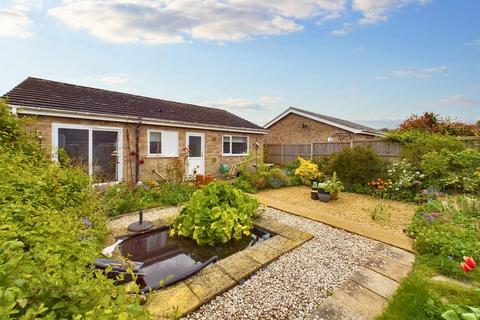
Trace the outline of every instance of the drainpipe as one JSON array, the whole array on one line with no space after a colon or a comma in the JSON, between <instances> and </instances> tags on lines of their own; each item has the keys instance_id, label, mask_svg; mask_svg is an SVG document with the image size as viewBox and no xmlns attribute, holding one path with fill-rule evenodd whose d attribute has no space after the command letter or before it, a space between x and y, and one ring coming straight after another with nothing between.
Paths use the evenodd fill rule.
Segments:
<instances>
[{"instance_id":1,"label":"drainpipe","mask_svg":"<svg viewBox=\"0 0 480 320\"><path fill-rule=\"evenodd\" d=\"M140 158L139 141L140 131L141 121L138 121L135 128L135 183L138 183L140 180Z\"/></svg>"}]
</instances>

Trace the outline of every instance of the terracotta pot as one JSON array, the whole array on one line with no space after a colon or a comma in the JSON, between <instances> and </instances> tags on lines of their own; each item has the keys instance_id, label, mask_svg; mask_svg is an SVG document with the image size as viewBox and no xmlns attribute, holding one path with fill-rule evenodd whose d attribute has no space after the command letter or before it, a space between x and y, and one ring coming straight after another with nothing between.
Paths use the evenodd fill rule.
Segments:
<instances>
[{"instance_id":1,"label":"terracotta pot","mask_svg":"<svg viewBox=\"0 0 480 320\"><path fill-rule=\"evenodd\" d=\"M331 200L338 200L339 194L338 192L332 192L331 195Z\"/></svg>"},{"instance_id":2,"label":"terracotta pot","mask_svg":"<svg viewBox=\"0 0 480 320\"><path fill-rule=\"evenodd\" d=\"M210 175L206 175L204 178L203 184L204 182L204 184L208 184L214 181L214 180L213 176L209 174Z\"/></svg>"},{"instance_id":3,"label":"terracotta pot","mask_svg":"<svg viewBox=\"0 0 480 320\"><path fill-rule=\"evenodd\" d=\"M197 188L201 186L204 182L204 175L198 174L195 177L195 185Z\"/></svg>"},{"instance_id":4,"label":"terracotta pot","mask_svg":"<svg viewBox=\"0 0 480 320\"><path fill-rule=\"evenodd\" d=\"M311 199L314 200L318 200L318 194L317 190L311 190Z\"/></svg>"},{"instance_id":5,"label":"terracotta pot","mask_svg":"<svg viewBox=\"0 0 480 320\"><path fill-rule=\"evenodd\" d=\"M318 199L322 202L329 202L331 199L331 194L329 193L322 193L318 192Z\"/></svg>"}]
</instances>

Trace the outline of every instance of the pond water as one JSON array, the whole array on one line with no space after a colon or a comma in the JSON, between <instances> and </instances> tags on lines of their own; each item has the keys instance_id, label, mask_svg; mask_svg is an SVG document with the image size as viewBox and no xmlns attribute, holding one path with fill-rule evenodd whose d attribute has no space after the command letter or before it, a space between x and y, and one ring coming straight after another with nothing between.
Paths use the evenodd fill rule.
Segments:
<instances>
[{"instance_id":1,"label":"pond water","mask_svg":"<svg viewBox=\"0 0 480 320\"><path fill-rule=\"evenodd\" d=\"M170 237L168 233L168 228L166 227L161 229L133 236L123 241L119 247L121 254L131 260L145 263L142 269L144 276L138 277L137 282L142 292L157 289L171 285L188 277L194 274L210 263L220 260L253 245L269 238L273 235L259 228L254 228L251 235L238 241L232 241L227 244L215 246L199 246L193 240L183 237Z\"/></svg>"}]
</instances>

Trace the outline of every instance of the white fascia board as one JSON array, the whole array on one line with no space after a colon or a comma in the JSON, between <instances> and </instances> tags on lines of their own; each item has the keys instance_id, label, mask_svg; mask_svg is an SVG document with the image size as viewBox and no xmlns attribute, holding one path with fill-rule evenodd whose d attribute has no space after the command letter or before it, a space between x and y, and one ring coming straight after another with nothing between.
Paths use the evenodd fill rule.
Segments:
<instances>
[{"instance_id":1,"label":"white fascia board","mask_svg":"<svg viewBox=\"0 0 480 320\"><path fill-rule=\"evenodd\" d=\"M162 120L151 118L105 114L92 113L88 112L68 111L46 108L30 107L26 107L15 105L10 105L11 109L16 108L18 114L24 114L46 116L71 118L82 119L117 122L130 123L136 123L140 120L142 124L153 125L197 129L217 131L236 132L267 135L268 131L267 130L230 127L211 125L194 124L186 122Z\"/></svg>"},{"instance_id":2,"label":"white fascia board","mask_svg":"<svg viewBox=\"0 0 480 320\"><path fill-rule=\"evenodd\" d=\"M284 112L265 125L264 128L268 128L286 116L292 113L320 122L339 128L349 131L353 133L364 133L363 131L339 124L335 122L311 115L312 114L305 113L295 109L289 108Z\"/></svg>"}]
</instances>

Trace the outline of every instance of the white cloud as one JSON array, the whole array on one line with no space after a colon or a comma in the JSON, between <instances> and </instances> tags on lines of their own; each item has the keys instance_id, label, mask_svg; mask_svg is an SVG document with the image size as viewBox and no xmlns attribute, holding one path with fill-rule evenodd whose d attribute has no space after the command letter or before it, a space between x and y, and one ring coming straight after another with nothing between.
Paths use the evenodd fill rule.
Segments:
<instances>
[{"instance_id":1,"label":"white cloud","mask_svg":"<svg viewBox=\"0 0 480 320\"><path fill-rule=\"evenodd\" d=\"M362 16L359 22L361 24L373 24L378 22L382 22L388 20L391 14L408 5L415 4L419 4L423 5L427 4L430 0L354 0L352 5L354 10L361 12Z\"/></svg>"},{"instance_id":2,"label":"white cloud","mask_svg":"<svg viewBox=\"0 0 480 320\"><path fill-rule=\"evenodd\" d=\"M385 80L390 79L386 76L382 75L379 75L375 76L375 79L378 80Z\"/></svg>"},{"instance_id":3,"label":"white cloud","mask_svg":"<svg viewBox=\"0 0 480 320\"><path fill-rule=\"evenodd\" d=\"M325 21L341 18L347 11L355 10L362 14L361 21L346 23L340 28L331 32L335 35L343 35L353 30L359 23L363 24L386 20L393 11L409 4L418 3L425 3L425 0L229 0L91 0L63 0L62 4L50 9L49 14L64 24L76 30L85 30L95 36L108 42L125 43L178 43L192 40L223 41L236 41L263 36L283 35L303 30L302 22L313 19L318 26Z\"/></svg>"},{"instance_id":4,"label":"white cloud","mask_svg":"<svg viewBox=\"0 0 480 320\"><path fill-rule=\"evenodd\" d=\"M476 39L467 43L466 46L471 47L480 47L480 38L478 39Z\"/></svg>"},{"instance_id":5,"label":"white cloud","mask_svg":"<svg viewBox=\"0 0 480 320\"><path fill-rule=\"evenodd\" d=\"M438 74L442 74L442 76L446 76L445 72L448 70L448 67L444 65L441 66L425 68L421 69L412 69L414 68L400 69L392 70L391 73L392 75L400 77L413 77L418 79L422 79L431 77L433 75Z\"/></svg>"},{"instance_id":6,"label":"white cloud","mask_svg":"<svg viewBox=\"0 0 480 320\"><path fill-rule=\"evenodd\" d=\"M109 75L101 77L95 78L93 79L95 80L102 83L109 85L116 85L125 84L129 82L129 78L127 74L120 73L120 74Z\"/></svg>"},{"instance_id":7,"label":"white cloud","mask_svg":"<svg viewBox=\"0 0 480 320\"><path fill-rule=\"evenodd\" d=\"M277 96L262 96L254 99L246 98L232 98L222 99L200 103L200 105L204 105L217 108L225 109L257 124L261 125L271 120L274 109L280 107L281 98Z\"/></svg>"},{"instance_id":8,"label":"white cloud","mask_svg":"<svg viewBox=\"0 0 480 320\"><path fill-rule=\"evenodd\" d=\"M456 94L458 95L453 95L437 101L433 104L436 107L454 107L469 106L473 106L477 107L480 106L480 99L470 99L460 94Z\"/></svg>"},{"instance_id":9,"label":"white cloud","mask_svg":"<svg viewBox=\"0 0 480 320\"><path fill-rule=\"evenodd\" d=\"M33 22L28 15L28 11L32 9L41 7L43 1L39 0L7 0L0 3L0 36L5 36L25 38L32 35L31 29Z\"/></svg>"},{"instance_id":10,"label":"white cloud","mask_svg":"<svg viewBox=\"0 0 480 320\"><path fill-rule=\"evenodd\" d=\"M258 36L281 35L302 30L303 26L297 21L314 17L327 17L333 13L344 10L347 0L279 0L275 1L261 0L208 0L204 1L192 0L175 1L167 0L64 0L62 5L49 10L49 14L68 26L77 30L86 30L92 34L106 41L121 43L177 43L192 39L220 41L235 41L252 38Z\"/></svg>"}]
</instances>

